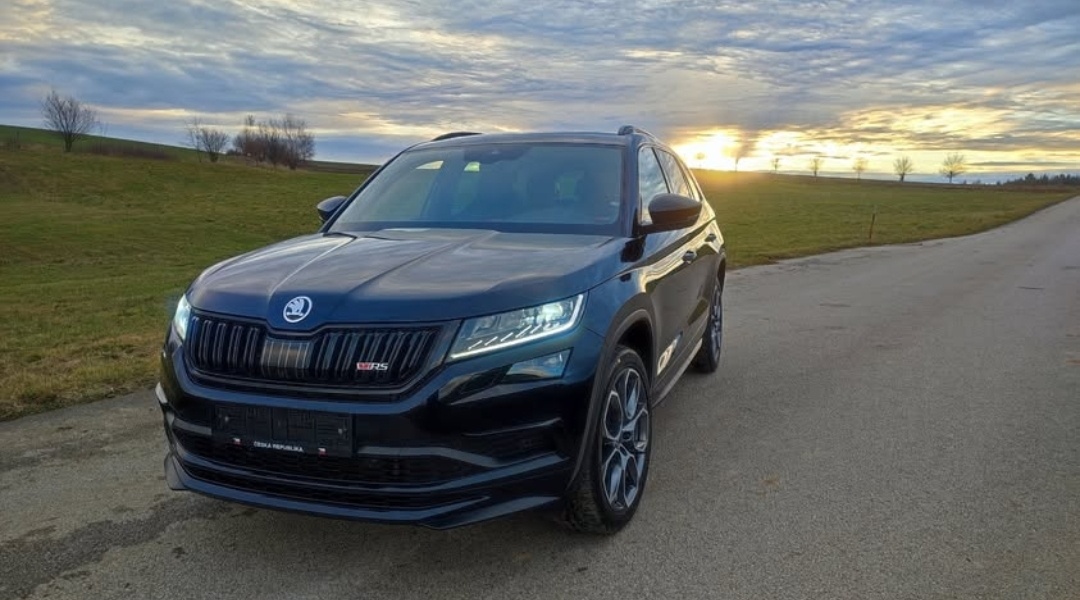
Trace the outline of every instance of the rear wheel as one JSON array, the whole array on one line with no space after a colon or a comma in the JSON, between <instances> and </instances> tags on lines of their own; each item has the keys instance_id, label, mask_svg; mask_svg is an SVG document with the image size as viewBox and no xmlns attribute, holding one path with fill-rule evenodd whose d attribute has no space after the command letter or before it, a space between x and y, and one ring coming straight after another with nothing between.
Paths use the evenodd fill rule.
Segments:
<instances>
[{"instance_id":1,"label":"rear wheel","mask_svg":"<svg viewBox=\"0 0 1080 600\"><path fill-rule=\"evenodd\" d=\"M712 373L716 371L719 365L723 338L723 308L722 299L723 285L719 279L715 285L712 299L710 305L709 321L702 339L702 345L696 356L693 363L696 370L703 373Z\"/></svg>"},{"instance_id":2,"label":"rear wheel","mask_svg":"<svg viewBox=\"0 0 1080 600\"><path fill-rule=\"evenodd\" d=\"M615 533L631 520L643 496L651 452L651 419L648 378L643 362L634 350L620 345L608 369L606 384L602 392L599 422L587 440L588 448L581 474L566 499L565 523L578 532L604 534Z\"/></svg>"}]
</instances>

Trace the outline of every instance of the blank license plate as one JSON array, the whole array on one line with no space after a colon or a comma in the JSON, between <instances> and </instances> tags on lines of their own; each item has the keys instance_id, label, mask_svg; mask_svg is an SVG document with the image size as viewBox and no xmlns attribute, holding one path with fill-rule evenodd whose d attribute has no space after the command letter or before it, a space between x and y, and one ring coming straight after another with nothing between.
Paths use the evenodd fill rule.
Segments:
<instances>
[{"instance_id":1,"label":"blank license plate","mask_svg":"<svg viewBox=\"0 0 1080 600\"><path fill-rule=\"evenodd\" d=\"M351 415L290 409L220 404L215 407L214 424L212 430L214 439L218 442L263 450L331 456L352 456L353 440Z\"/></svg>"}]
</instances>

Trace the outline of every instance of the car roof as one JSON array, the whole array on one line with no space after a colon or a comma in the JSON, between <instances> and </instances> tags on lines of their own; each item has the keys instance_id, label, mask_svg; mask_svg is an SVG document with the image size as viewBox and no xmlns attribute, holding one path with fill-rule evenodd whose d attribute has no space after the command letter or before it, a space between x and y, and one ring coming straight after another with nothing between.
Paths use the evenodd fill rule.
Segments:
<instances>
[{"instance_id":1,"label":"car roof","mask_svg":"<svg viewBox=\"0 0 1080 600\"><path fill-rule=\"evenodd\" d=\"M609 145L626 146L634 142L640 134L622 135L611 133L589 132L538 132L534 133L513 133L479 134L466 133L454 134L450 137L419 143L410 149L416 149L500 143L556 143Z\"/></svg>"}]
</instances>

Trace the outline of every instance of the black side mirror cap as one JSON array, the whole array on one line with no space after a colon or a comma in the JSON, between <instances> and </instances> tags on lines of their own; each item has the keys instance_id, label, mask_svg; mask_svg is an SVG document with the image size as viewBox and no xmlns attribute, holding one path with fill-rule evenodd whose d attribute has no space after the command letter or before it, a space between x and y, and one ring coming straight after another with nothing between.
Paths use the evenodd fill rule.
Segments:
<instances>
[{"instance_id":1,"label":"black side mirror cap","mask_svg":"<svg viewBox=\"0 0 1080 600\"><path fill-rule=\"evenodd\" d=\"M345 196L335 196L326 199L320 202L316 206L321 222L326 223L347 199Z\"/></svg>"},{"instance_id":2,"label":"black side mirror cap","mask_svg":"<svg viewBox=\"0 0 1080 600\"><path fill-rule=\"evenodd\" d=\"M699 218L702 210L702 204L698 200L681 195L668 193L656 195L650 202L648 208L652 223L643 227L643 233L670 231L689 227L695 224Z\"/></svg>"}]
</instances>

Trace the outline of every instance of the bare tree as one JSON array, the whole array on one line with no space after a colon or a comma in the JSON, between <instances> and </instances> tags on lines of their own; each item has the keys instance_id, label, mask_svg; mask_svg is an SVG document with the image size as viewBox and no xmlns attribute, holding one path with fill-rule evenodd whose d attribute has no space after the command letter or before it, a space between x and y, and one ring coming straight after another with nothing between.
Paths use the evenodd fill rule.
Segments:
<instances>
[{"instance_id":1,"label":"bare tree","mask_svg":"<svg viewBox=\"0 0 1080 600\"><path fill-rule=\"evenodd\" d=\"M233 148L237 153L252 159L258 163L269 162L272 166L284 165L293 170L315 156L315 136L307 130L306 122L302 119L287 113L282 118L257 121L254 116L249 115L245 120L243 128L232 140Z\"/></svg>"},{"instance_id":2,"label":"bare tree","mask_svg":"<svg viewBox=\"0 0 1080 600\"><path fill-rule=\"evenodd\" d=\"M947 177L950 184L956 176L960 175L967 172L967 167L966 160L963 154L957 153L950 153L945 158L939 171L942 176Z\"/></svg>"},{"instance_id":3,"label":"bare tree","mask_svg":"<svg viewBox=\"0 0 1080 600\"><path fill-rule=\"evenodd\" d=\"M263 162L266 154L258 134L256 119L253 115L248 115L245 119L243 127L239 133L233 138L233 148L236 153L259 163Z\"/></svg>"},{"instance_id":4,"label":"bare tree","mask_svg":"<svg viewBox=\"0 0 1080 600\"><path fill-rule=\"evenodd\" d=\"M852 168L857 176L857 180L861 180L861 175L867 170L868 162L865 157L858 157L854 160Z\"/></svg>"},{"instance_id":5,"label":"bare tree","mask_svg":"<svg viewBox=\"0 0 1080 600\"><path fill-rule=\"evenodd\" d=\"M277 127L280 131L283 148L282 155L282 162L291 169L295 169L300 165L312 158L315 152L315 144L313 135L308 132L305 121L291 114L287 114L277 123Z\"/></svg>"},{"instance_id":6,"label":"bare tree","mask_svg":"<svg viewBox=\"0 0 1080 600\"><path fill-rule=\"evenodd\" d=\"M774 157L771 161L772 168L773 170L773 174L777 174L780 164L781 160L780 157Z\"/></svg>"},{"instance_id":7,"label":"bare tree","mask_svg":"<svg viewBox=\"0 0 1080 600\"><path fill-rule=\"evenodd\" d=\"M206 154L211 163L216 163L228 145L230 140L229 135L224 131L206 126L196 117L190 121L186 129L187 137L187 143L199 153L200 159L202 154Z\"/></svg>"},{"instance_id":8,"label":"bare tree","mask_svg":"<svg viewBox=\"0 0 1080 600\"><path fill-rule=\"evenodd\" d=\"M64 141L65 152L70 152L74 143L85 136L99 124L96 111L73 97L69 96L63 98L53 89L43 100L41 106L42 113L46 127L58 133Z\"/></svg>"},{"instance_id":9,"label":"bare tree","mask_svg":"<svg viewBox=\"0 0 1080 600\"><path fill-rule=\"evenodd\" d=\"M281 133L278 121L273 118L268 121L263 121L258 123L257 128L260 143L264 156L264 160L275 166L282 164L284 157L283 145L281 142Z\"/></svg>"},{"instance_id":10,"label":"bare tree","mask_svg":"<svg viewBox=\"0 0 1080 600\"><path fill-rule=\"evenodd\" d=\"M217 162L219 158L224 152L229 143L229 135L224 131L219 129L203 128L200 132L202 146L202 150L206 153L212 163Z\"/></svg>"},{"instance_id":11,"label":"bare tree","mask_svg":"<svg viewBox=\"0 0 1080 600\"><path fill-rule=\"evenodd\" d=\"M750 149L750 145L746 139L740 139L730 148L729 152L733 159L734 171L738 173L739 164L743 158L747 155Z\"/></svg>"},{"instance_id":12,"label":"bare tree","mask_svg":"<svg viewBox=\"0 0 1080 600\"><path fill-rule=\"evenodd\" d=\"M904 182L907 175L913 172L914 168L914 165L911 159L905 156L902 156L895 159L893 163L894 173L898 175L900 183Z\"/></svg>"},{"instance_id":13,"label":"bare tree","mask_svg":"<svg viewBox=\"0 0 1080 600\"><path fill-rule=\"evenodd\" d=\"M295 155L298 159L297 164L303 164L311 160L315 155L315 140L312 133L304 132L296 138L295 147Z\"/></svg>"},{"instance_id":14,"label":"bare tree","mask_svg":"<svg viewBox=\"0 0 1080 600\"><path fill-rule=\"evenodd\" d=\"M196 150L199 162L202 160L200 148L199 130L201 126L201 122L199 118L195 116L185 127L185 134L184 145Z\"/></svg>"},{"instance_id":15,"label":"bare tree","mask_svg":"<svg viewBox=\"0 0 1080 600\"><path fill-rule=\"evenodd\" d=\"M818 177L819 172L824 162L823 158L819 156L816 156L810 159L809 166L811 171L814 177Z\"/></svg>"}]
</instances>

